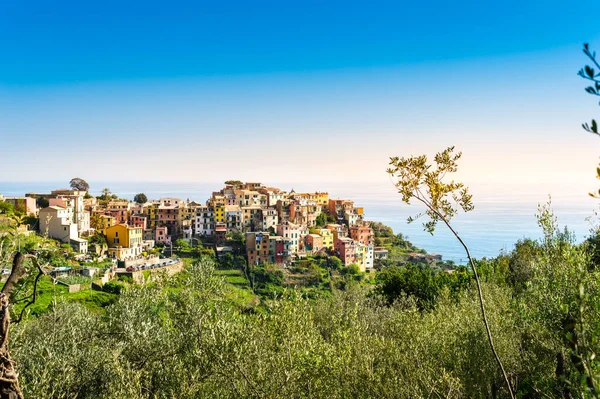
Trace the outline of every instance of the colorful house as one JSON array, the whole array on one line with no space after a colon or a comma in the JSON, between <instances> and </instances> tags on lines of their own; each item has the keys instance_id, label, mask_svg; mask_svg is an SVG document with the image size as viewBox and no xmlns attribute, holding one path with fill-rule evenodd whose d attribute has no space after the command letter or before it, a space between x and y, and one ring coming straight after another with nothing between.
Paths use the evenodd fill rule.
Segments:
<instances>
[{"instance_id":1,"label":"colorful house","mask_svg":"<svg viewBox=\"0 0 600 399\"><path fill-rule=\"evenodd\" d=\"M269 233L263 232L256 233L246 233L246 248L248 263L252 265L255 265L269 262L269 257L270 247L269 242L270 238Z\"/></svg>"},{"instance_id":2,"label":"colorful house","mask_svg":"<svg viewBox=\"0 0 600 399\"><path fill-rule=\"evenodd\" d=\"M319 228L318 233L323 239L323 248L332 249L334 248L334 237L332 231L328 229L320 229Z\"/></svg>"},{"instance_id":3,"label":"colorful house","mask_svg":"<svg viewBox=\"0 0 600 399\"><path fill-rule=\"evenodd\" d=\"M130 226L123 224L119 224L110 227L105 230L107 241L109 248L108 252L111 257L123 260L133 258L139 256L143 251L143 228Z\"/></svg>"},{"instance_id":4,"label":"colorful house","mask_svg":"<svg viewBox=\"0 0 600 399\"><path fill-rule=\"evenodd\" d=\"M374 236L373 229L368 226L360 226L350 226L350 236L352 239L365 245L374 245Z\"/></svg>"},{"instance_id":5,"label":"colorful house","mask_svg":"<svg viewBox=\"0 0 600 399\"><path fill-rule=\"evenodd\" d=\"M317 234L309 234L305 237L306 243L306 249L311 251L314 253L318 252L322 249L324 248L323 243L323 237Z\"/></svg>"},{"instance_id":6,"label":"colorful house","mask_svg":"<svg viewBox=\"0 0 600 399\"><path fill-rule=\"evenodd\" d=\"M356 262L357 258L357 246L355 242L351 239L347 237L343 237L335 240L335 249L339 257L346 266Z\"/></svg>"},{"instance_id":7,"label":"colorful house","mask_svg":"<svg viewBox=\"0 0 600 399\"><path fill-rule=\"evenodd\" d=\"M214 218L216 223L225 223L226 219L225 218L225 204L216 204L214 207Z\"/></svg>"}]
</instances>

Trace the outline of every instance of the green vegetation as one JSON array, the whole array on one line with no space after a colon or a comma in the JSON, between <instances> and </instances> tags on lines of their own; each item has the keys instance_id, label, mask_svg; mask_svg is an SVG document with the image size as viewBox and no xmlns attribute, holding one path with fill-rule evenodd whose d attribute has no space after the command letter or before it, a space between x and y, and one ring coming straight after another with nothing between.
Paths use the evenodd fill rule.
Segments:
<instances>
[{"instance_id":1,"label":"green vegetation","mask_svg":"<svg viewBox=\"0 0 600 399\"><path fill-rule=\"evenodd\" d=\"M32 316L38 316L52 311L58 304L65 303L77 303L82 305L88 310L94 313L102 312L105 307L115 302L118 296L106 292L92 291L89 287L89 278L87 289L81 291L76 293L69 293L67 287L63 285L54 283L50 277L45 276L40 279L38 286L38 296L35 304L27 308L27 312ZM20 314L23 308L24 302L17 302L12 309L12 313L16 315ZM28 283L22 288L28 292L31 292L32 283Z\"/></svg>"},{"instance_id":2,"label":"green vegetation","mask_svg":"<svg viewBox=\"0 0 600 399\"><path fill-rule=\"evenodd\" d=\"M76 190L85 191L89 191L89 184L83 179L77 177L72 179L71 179L69 184L71 188L71 189Z\"/></svg>"},{"instance_id":3,"label":"green vegetation","mask_svg":"<svg viewBox=\"0 0 600 399\"><path fill-rule=\"evenodd\" d=\"M394 181L395 186L401 195L404 202L409 204L414 200L425 206L425 213L408 218L409 224L424 215L428 218L423 224L424 229L433 235L437 224L441 221L451 231L463 247L467 256L477 289L477 294L480 304L482 320L486 331L490 348L502 373L509 396L514 399L514 392L503 364L494 344L490 325L487 317L478 270L467 245L450 223L451 219L457 214L459 209L468 212L474 209L472 197L463 183L458 183L453 180L446 182L447 175L458 171L457 161L462 157L460 152L454 154L454 147L449 147L443 151L436 154L434 158L435 163L429 164L426 155L406 158L390 157L390 168L386 171Z\"/></svg>"},{"instance_id":4,"label":"green vegetation","mask_svg":"<svg viewBox=\"0 0 600 399\"><path fill-rule=\"evenodd\" d=\"M134 196L134 202L138 204L143 204L149 201L147 197L144 193L139 193Z\"/></svg>"},{"instance_id":5,"label":"green vegetation","mask_svg":"<svg viewBox=\"0 0 600 399\"><path fill-rule=\"evenodd\" d=\"M10 216L14 215L14 207L11 203L3 201L0 201L0 214Z\"/></svg>"},{"instance_id":6,"label":"green vegetation","mask_svg":"<svg viewBox=\"0 0 600 399\"><path fill-rule=\"evenodd\" d=\"M26 319L13 329L11 345L26 397L149 397L235 397L288 395L303 398L309 386L313 397L426 397L431 394L449 398L504 396L508 394L487 343L471 270L463 267L447 270L424 264L393 265L375 275L362 274L352 265L345 268L337 257L309 257L286 269L273 265L247 267L239 255L228 254L219 263L191 248L187 252L187 270L175 276L159 278L141 287L128 278L104 284L103 291L84 290L69 295L65 286L54 285L47 276L40 280L38 302L29 308ZM540 391L551 397L561 397L566 388L573 397L591 397L586 376L599 374L595 356L600 335L600 310L596 303L600 290L596 235L583 244L575 244L570 233L558 230L549 207L541 207L538 217L546 238L541 241L523 240L511 252L477 263L494 340L518 397L536 397ZM32 237L27 248L42 246L55 250L40 252L38 256L55 263L73 264L53 241ZM375 226L390 248L414 250L407 241L384 226ZM24 305L20 301L12 309L17 315ZM30 279L22 292L31 292Z\"/></svg>"},{"instance_id":7,"label":"green vegetation","mask_svg":"<svg viewBox=\"0 0 600 399\"><path fill-rule=\"evenodd\" d=\"M317 216L316 221L316 226L319 227L323 227L327 225L325 224L332 223L336 223L336 219L331 215L329 215L325 213L322 213Z\"/></svg>"},{"instance_id":8,"label":"green vegetation","mask_svg":"<svg viewBox=\"0 0 600 399\"><path fill-rule=\"evenodd\" d=\"M286 276L269 266L252 271L256 291L277 287L276 295L265 293L260 303L240 269L216 269L214 261L206 256L179 275L145 286L129 285L100 316L74 301L54 301L46 314L28 320L14 329L12 347L26 397L75 396L84 398L121 397L135 398L176 396L181 398L277 396L306 397L309 388L313 397L426 397L430 395L453 398L503 396L508 394L489 348L471 272L461 267L452 273L438 272L417 265L389 268L378 275L376 287L368 290L362 282L329 291L329 295L311 296L303 288L284 288ZM544 241L521 241L512 252L478 263L489 320L494 329L495 342L518 397L538 397L539 391L550 397L562 397L566 388L573 397L590 397L572 350L576 346L581 357L596 349L600 328L600 310L595 304L600 293L600 279L587 244L575 245L569 232L558 231L549 208L541 208L540 223L546 234ZM324 262L313 258L297 265L294 274L311 273L312 265ZM597 365L594 358L590 363L595 376ZM77 293L80 300L90 292ZM78 373L63 373L73 367ZM52 384L41 375L52 376ZM563 368L557 373L558 360Z\"/></svg>"},{"instance_id":9,"label":"green vegetation","mask_svg":"<svg viewBox=\"0 0 600 399\"><path fill-rule=\"evenodd\" d=\"M414 298L416 305L422 310L430 310L435 306L439 297L444 293L448 293L451 297L455 298L459 296L470 287L472 275L463 267L454 270L450 273L444 272L435 272L432 268L413 265L409 265L405 267L390 266L384 269L376 277L377 284L376 293L384 298L390 305L403 297L408 296Z\"/></svg>"}]
</instances>

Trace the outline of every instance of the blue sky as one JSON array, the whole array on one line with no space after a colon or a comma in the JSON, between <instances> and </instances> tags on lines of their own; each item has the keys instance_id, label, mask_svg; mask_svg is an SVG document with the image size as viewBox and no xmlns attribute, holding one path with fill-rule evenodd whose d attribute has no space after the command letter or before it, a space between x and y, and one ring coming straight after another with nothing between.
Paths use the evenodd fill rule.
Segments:
<instances>
[{"instance_id":1,"label":"blue sky","mask_svg":"<svg viewBox=\"0 0 600 399\"><path fill-rule=\"evenodd\" d=\"M431 153L453 144L463 151L463 178L472 185L543 185L545 190L592 190L595 185L594 174L600 141L581 130L580 123L598 115L598 102L584 93L585 84L575 73L586 62L580 48L585 41L600 49L600 34L589 18L600 10L598 1L582 1L573 6L563 1L525 2L271 1L235 2L50 2L13 0L0 3L0 181L61 181L78 175L89 180L221 181L228 178L269 181L384 181L389 156Z\"/></svg>"}]
</instances>

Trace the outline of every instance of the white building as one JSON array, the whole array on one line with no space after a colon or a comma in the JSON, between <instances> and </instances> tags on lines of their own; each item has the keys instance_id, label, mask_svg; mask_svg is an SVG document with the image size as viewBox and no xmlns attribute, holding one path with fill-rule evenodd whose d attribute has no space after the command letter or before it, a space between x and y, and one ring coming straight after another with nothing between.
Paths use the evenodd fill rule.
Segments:
<instances>
[{"instance_id":1,"label":"white building","mask_svg":"<svg viewBox=\"0 0 600 399\"><path fill-rule=\"evenodd\" d=\"M49 206L59 206L65 208L71 208L73 215L73 222L77 224L79 235L90 230L90 216L89 212L85 211L84 199L85 191L59 189L61 190L54 190L50 193L55 198L49 198Z\"/></svg>"},{"instance_id":2,"label":"white building","mask_svg":"<svg viewBox=\"0 0 600 399\"><path fill-rule=\"evenodd\" d=\"M289 250L292 255L298 252L300 248L300 243L303 238L308 232L305 226L300 226L289 222L285 222L285 223L277 225L277 235L289 240Z\"/></svg>"},{"instance_id":3,"label":"white building","mask_svg":"<svg viewBox=\"0 0 600 399\"><path fill-rule=\"evenodd\" d=\"M255 231L270 231L271 228L275 232L278 224L278 218L277 211L273 208L261 208L254 216L254 227L253 225Z\"/></svg>"},{"instance_id":4,"label":"white building","mask_svg":"<svg viewBox=\"0 0 600 399\"><path fill-rule=\"evenodd\" d=\"M39 215L39 219L40 233L46 236L69 244L75 248L78 252L87 253L87 241L79 238L77 225L73 220L73 210L70 208L65 208L58 206L50 206L40 210Z\"/></svg>"},{"instance_id":5,"label":"white building","mask_svg":"<svg viewBox=\"0 0 600 399\"><path fill-rule=\"evenodd\" d=\"M209 236L214 234L215 217L214 210L207 206L196 207L196 215L194 229L195 235L205 236Z\"/></svg>"},{"instance_id":6,"label":"white building","mask_svg":"<svg viewBox=\"0 0 600 399\"><path fill-rule=\"evenodd\" d=\"M364 264L366 271L370 271L373 270L374 266L374 246L372 245L367 245L366 248L365 253Z\"/></svg>"}]
</instances>

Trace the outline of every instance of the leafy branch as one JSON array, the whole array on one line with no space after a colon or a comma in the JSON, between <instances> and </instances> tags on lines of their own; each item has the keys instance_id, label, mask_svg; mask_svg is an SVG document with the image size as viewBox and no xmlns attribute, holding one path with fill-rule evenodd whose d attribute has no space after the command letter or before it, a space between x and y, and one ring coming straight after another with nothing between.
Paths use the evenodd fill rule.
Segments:
<instances>
[{"instance_id":1,"label":"leafy branch","mask_svg":"<svg viewBox=\"0 0 600 399\"><path fill-rule=\"evenodd\" d=\"M589 49L589 44L585 42L583 52L588 57L594 66L586 65L578 71L578 75L584 79L592 81L594 84L585 88L586 92L596 96L600 96L600 65L597 59L596 52ZM600 135L598 129L598 125L595 119L592 119L591 123L583 123L582 125L583 129L593 134ZM591 194L592 196L596 196L595 194ZM597 71L593 68L597 68Z\"/></svg>"},{"instance_id":2,"label":"leafy branch","mask_svg":"<svg viewBox=\"0 0 600 399\"><path fill-rule=\"evenodd\" d=\"M448 173L453 173L458 170L457 161L461 158L462 152L454 153L454 145L435 155L434 160L436 165L428 164L427 155L405 158L391 157L387 172L405 203L410 204L412 199L416 199L426 207L425 214L430 218L423 223L424 229L433 235L438 222L442 221L450 230L464 248L472 269L477 288L481 312L490 347L501 371L511 398L515 397L507 374L495 347L485 308L481 285L477 270L468 247L450 223L451 219L457 214L459 206L465 213L474 209L472 198L464 184L455 182L444 183L443 180ZM419 214L408 218L409 223L425 215Z\"/></svg>"}]
</instances>

